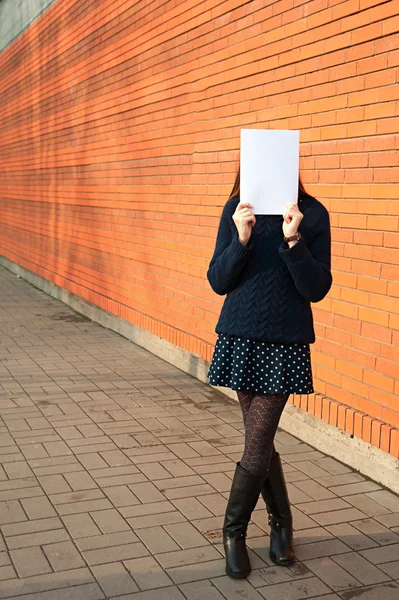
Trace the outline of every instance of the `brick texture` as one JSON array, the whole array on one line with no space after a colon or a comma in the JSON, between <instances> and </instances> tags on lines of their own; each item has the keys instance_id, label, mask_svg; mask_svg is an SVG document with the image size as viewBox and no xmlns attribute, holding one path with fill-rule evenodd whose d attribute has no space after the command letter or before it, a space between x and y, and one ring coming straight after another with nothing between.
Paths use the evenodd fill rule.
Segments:
<instances>
[{"instance_id":1,"label":"brick texture","mask_svg":"<svg viewBox=\"0 0 399 600\"><path fill-rule=\"evenodd\" d=\"M94 304L209 361L215 340L214 327L222 302L210 290L205 275L213 248L220 211L232 186L238 158L239 130L244 127L301 129L301 170L305 186L330 209L332 223L334 286L329 296L314 308L318 340L312 351L317 397L290 399L295 405L398 458L399 454L399 424L397 367L399 331L398 296L399 147L398 122L398 72L399 28L396 2L381 0L323 0L266 2L177 0L99 1L57 1L0 55L0 94L2 110L2 132L0 146L2 218L0 254ZM54 457L70 453L65 441L44 441L36 450ZM79 442L78 422L72 420L60 435ZM120 463L111 443L102 457L111 467ZM112 418L105 412L98 411L96 424ZM80 452L101 453L100 444ZM22 432L30 421L15 424ZM85 391L71 381L78 394Z\"/></svg>"}]
</instances>

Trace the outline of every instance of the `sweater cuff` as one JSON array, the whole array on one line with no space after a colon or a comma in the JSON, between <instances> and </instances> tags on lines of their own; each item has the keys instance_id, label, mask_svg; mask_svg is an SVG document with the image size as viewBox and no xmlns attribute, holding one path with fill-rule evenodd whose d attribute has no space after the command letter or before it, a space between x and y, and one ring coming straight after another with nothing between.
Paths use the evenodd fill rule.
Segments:
<instances>
[{"instance_id":1,"label":"sweater cuff","mask_svg":"<svg viewBox=\"0 0 399 600\"><path fill-rule=\"evenodd\" d=\"M282 243L279 249L279 254L287 264L288 263L302 259L308 252L306 245L303 240L299 240L291 249L287 243Z\"/></svg>"},{"instance_id":2,"label":"sweater cuff","mask_svg":"<svg viewBox=\"0 0 399 600\"><path fill-rule=\"evenodd\" d=\"M231 245L234 255L238 257L238 258L242 258L248 255L250 251L252 246L251 242L251 238L249 241L247 245L248 246L245 246L240 242L238 236L238 232L233 238Z\"/></svg>"}]
</instances>

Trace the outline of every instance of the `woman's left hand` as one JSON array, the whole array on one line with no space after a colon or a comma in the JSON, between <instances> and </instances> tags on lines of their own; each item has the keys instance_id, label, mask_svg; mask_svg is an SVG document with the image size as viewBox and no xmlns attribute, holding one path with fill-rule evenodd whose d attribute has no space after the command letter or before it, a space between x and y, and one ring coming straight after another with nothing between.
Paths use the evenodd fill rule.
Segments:
<instances>
[{"instance_id":1,"label":"woman's left hand","mask_svg":"<svg viewBox=\"0 0 399 600\"><path fill-rule=\"evenodd\" d=\"M295 235L303 218L303 214L299 211L298 205L293 203L288 205L285 212L283 216L283 233L285 237L290 237Z\"/></svg>"}]
</instances>

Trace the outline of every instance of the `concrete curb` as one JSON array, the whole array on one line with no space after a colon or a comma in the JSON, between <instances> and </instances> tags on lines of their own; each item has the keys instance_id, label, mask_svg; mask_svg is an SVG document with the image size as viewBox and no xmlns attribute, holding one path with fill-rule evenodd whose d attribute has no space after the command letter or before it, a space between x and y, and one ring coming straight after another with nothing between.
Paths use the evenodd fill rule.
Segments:
<instances>
[{"instance_id":1,"label":"concrete curb","mask_svg":"<svg viewBox=\"0 0 399 600\"><path fill-rule=\"evenodd\" d=\"M288 404L283 414L280 424L282 429L379 483L394 492L399 493L399 460L357 438L351 438L350 435L293 406ZM105 311L5 258L0 255L0 265L27 281L50 296L57 299L97 323L119 334L162 359L203 382L207 382L208 363L196 355L177 347L165 340ZM236 400L235 393L225 388L214 388L224 394Z\"/></svg>"}]
</instances>

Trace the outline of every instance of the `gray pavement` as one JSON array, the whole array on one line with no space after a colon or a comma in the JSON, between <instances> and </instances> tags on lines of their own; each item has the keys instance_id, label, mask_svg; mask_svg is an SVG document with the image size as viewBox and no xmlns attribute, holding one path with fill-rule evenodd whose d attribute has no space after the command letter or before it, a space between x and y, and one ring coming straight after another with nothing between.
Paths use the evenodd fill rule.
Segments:
<instances>
[{"instance_id":1,"label":"gray pavement","mask_svg":"<svg viewBox=\"0 0 399 600\"><path fill-rule=\"evenodd\" d=\"M339 462L279 430L276 445L283 458L294 514L297 563L292 568L274 567L268 557L268 528L265 510L260 500L250 525L248 541L254 570L247 581L234 581L225 576L221 532L224 509L236 461L240 458L244 438L238 404L123 338L83 317L0 267L0 599L41 600L95 600L103 598L125 600L299 600L307 598L330 600L399 600L399 498Z\"/></svg>"}]
</instances>

